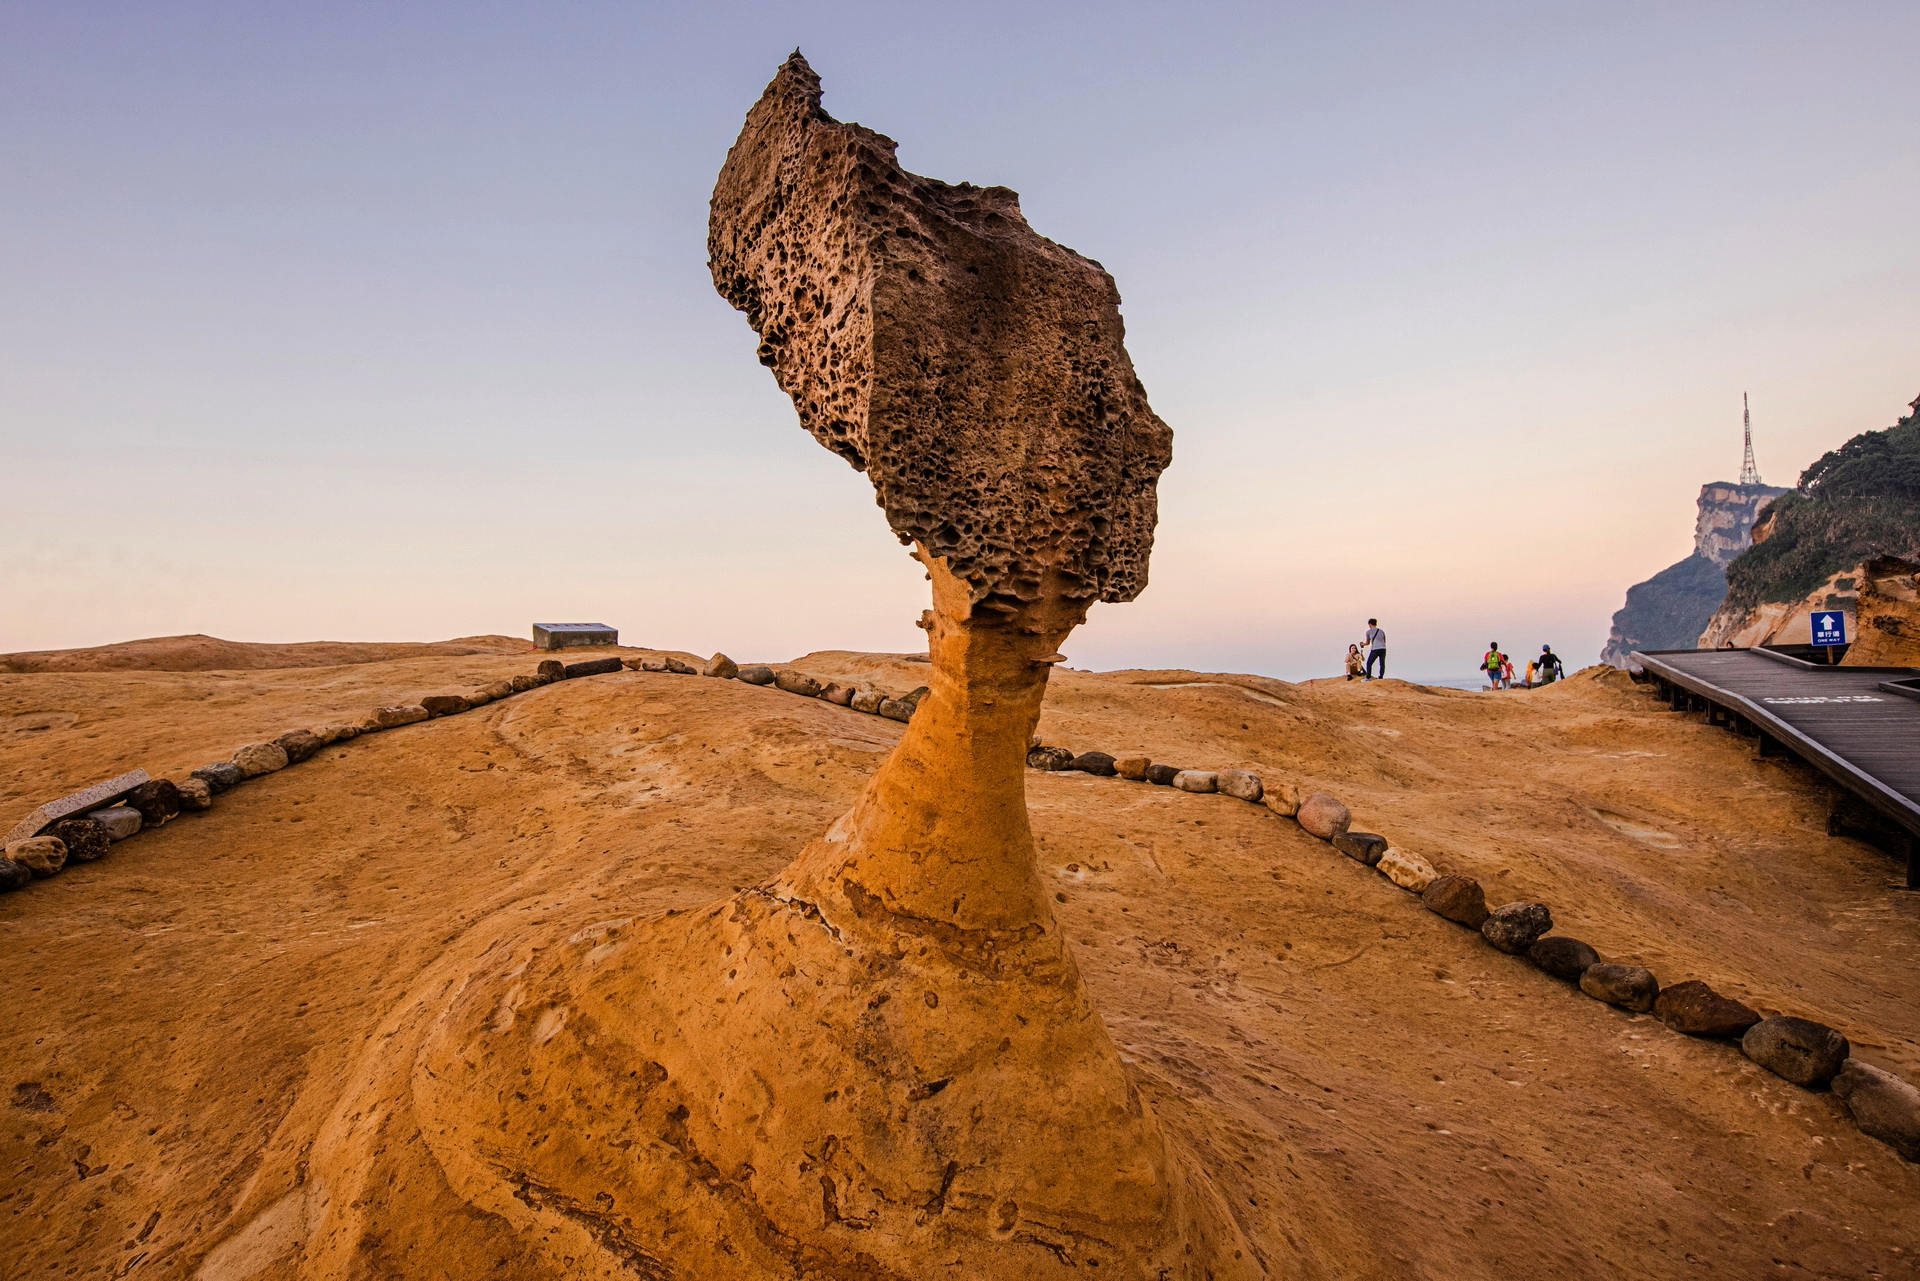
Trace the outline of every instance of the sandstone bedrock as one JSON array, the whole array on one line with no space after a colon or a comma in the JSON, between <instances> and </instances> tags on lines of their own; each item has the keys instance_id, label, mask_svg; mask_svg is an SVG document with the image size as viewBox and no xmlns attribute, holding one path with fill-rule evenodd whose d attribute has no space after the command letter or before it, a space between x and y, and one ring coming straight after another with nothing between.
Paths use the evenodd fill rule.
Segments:
<instances>
[{"instance_id":1,"label":"sandstone bedrock","mask_svg":"<svg viewBox=\"0 0 1920 1281\"><path fill-rule=\"evenodd\" d=\"M356 1166L332 1161L366 1073L403 1101L417 1072L407 1022L449 988L527 960L529 918L559 919L552 945L629 966L655 919L769 880L848 808L908 726L725 680L603 677L546 690L503 715L460 715L331 750L112 850L0 899L13 950L0 1003L8 1119L0 1153L29 1213L0 1221L10 1267L23 1275L113 1274L143 1250L211 1278L245 1258L263 1279L330 1275L306 1260L345 1246L345 1275L570 1278L582 1273L515 1232L518 1182L479 1203L448 1190L416 1110L381 1111L384 1148ZM1866 1102L1798 1087L1734 1052L1620 1015L1447 922L1268 809L1121 780L1026 772L1040 877L1091 996L1156 1114L1224 1180L1275 1277L1693 1277L1706 1257L1728 1277L1901 1275L1914 1254L1920 1169L1868 1128ZM1828 839L1822 780L1790 773L1755 790L1751 744L1656 710L1621 677L1578 677L1488 712L1481 697L1178 672L1072 673L1053 669L1040 740L1213 768L1232 764L1338 796L1392 841L1482 882L1494 900L1543 900L1567 933L1766 1010L1789 1010L1843 1029L1867 1064L1920 1081L1911 1018L1910 901L1882 856ZM174 779L263 735L533 668L525 649L508 656L377 659L333 672L257 670L234 705L231 674L140 670L94 676L55 704L63 673L0 676L1 715L62 705L81 713L75 729L0 736L0 776L20 780L7 818L137 764ZM929 670L893 656L827 652L780 663L846 684L906 690ZM1667 830L1713 838L1687 858L1567 815L1646 802L1651 788ZM352 1203L411 1205L408 1235L334 1235ZM630 1135L594 1128L595 1143L660 1143L674 1109L656 1092ZM529 986L499 1040L531 1039L561 1016ZM1529 778L1496 827L1481 826L1487 776L1511 770ZM642 797L666 776L691 784L673 804L606 805L606 795ZM1226 679L1286 700L1285 710L1223 686L1154 687ZM640 702L654 748L633 751Z\"/></svg>"}]
</instances>

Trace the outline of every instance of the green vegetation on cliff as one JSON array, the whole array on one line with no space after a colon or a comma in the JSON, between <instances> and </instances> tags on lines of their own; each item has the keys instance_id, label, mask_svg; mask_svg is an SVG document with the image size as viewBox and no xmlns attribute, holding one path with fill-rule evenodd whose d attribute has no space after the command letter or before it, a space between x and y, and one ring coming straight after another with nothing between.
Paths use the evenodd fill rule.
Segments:
<instances>
[{"instance_id":1,"label":"green vegetation on cliff","mask_svg":"<svg viewBox=\"0 0 1920 1281\"><path fill-rule=\"evenodd\" d=\"M1728 606L1749 608L1764 602L1788 602L1801 600L1828 578L1875 555L1920 556L1920 413L1910 413L1889 429L1861 434L1820 458L1802 473L1796 491L1776 499L1755 527L1753 545L1727 566Z\"/></svg>"}]
</instances>

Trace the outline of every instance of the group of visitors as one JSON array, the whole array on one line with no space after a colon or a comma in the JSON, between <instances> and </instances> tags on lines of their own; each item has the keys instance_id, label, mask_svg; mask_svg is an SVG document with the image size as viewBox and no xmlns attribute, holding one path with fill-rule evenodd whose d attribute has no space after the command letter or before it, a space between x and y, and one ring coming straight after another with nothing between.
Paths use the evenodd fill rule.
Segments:
<instances>
[{"instance_id":1,"label":"group of visitors","mask_svg":"<svg viewBox=\"0 0 1920 1281\"><path fill-rule=\"evenodd\" d=\"M1481 668L1487 675L1492 690L1511 689L1515 687L1515 670L1509 657L1501 651L1497 641L1489 641L1489 649L1482 659ZM1565 674L1562 662L1553 652L1549 644L1543 644L1540 656L1527 664L1523 688L1531 689L1538 685L1551 684Z\"/></svg>"},{"instance_id":2,"label":"group of visitors","mask_svg":"<svg viewBox=\"0 0 1920 1281\"><path fill-rule=\"evenodd\" d=\"M1350 681L1357 677L1367 681L1374 679L1374 669L1377 663L1380 677L1384 679L1386 672L1386 640L1384 631L1378 626L1378 620L1370 618L1367 624L1368 628L1360 644L1350 644L1346 661L1346 678ZM1364 658L1362 651L1365 646Z\"/></svg>"},{"instance_id":3,"label":"group of visitors","mask_svg":"<svg viewBox=\"0 0 1920 1281\"><path fill-rule=\"evenodd\" d=\"M1381 678L1386 676L1386 638L1376 619L1370 617L1362 642L1349 645L1345 663L1346 680L1373 681L1376 667ZM1487 677L1492 690L1515 689L1516 675L1511 659L1499 649L1498 641L1492 641L1480 664ZM1543 644L1540 655L1526 665L1523 689L1552 683L1565 675L1562 663L1549 644Z\"/></svg>"}]
</instances>

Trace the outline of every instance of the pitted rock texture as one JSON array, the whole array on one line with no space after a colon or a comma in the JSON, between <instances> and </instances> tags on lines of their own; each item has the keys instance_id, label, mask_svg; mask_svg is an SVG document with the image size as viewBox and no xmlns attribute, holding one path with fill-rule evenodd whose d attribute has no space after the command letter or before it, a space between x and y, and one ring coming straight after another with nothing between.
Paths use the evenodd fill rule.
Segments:
<instances>
[{"instance_id":1,"label":"pitted rock texture","mask_svg":"<svg viewBox=\"0 0 1920 1281\"><path fill-rule=\"evenodd\" d=\"M983 617L1018 612L1047 594L1081 602L1131 600L1144 588L1157 510L1155 483L1171 457L1171 432L1152 411L1125 349L1117 288L1102 266L1030 230L1011 189L946 183L910 174L897 165L894 141L859 125L836 121L821 108L820 80L796 51L752 110L712 193L708 248L714 285L760 334L759 360L771 368L811 435L870 476L895 535L947 561Z\"/></svg>"},{"instance_id":2,"label":"pitted rock texture","mask_svg":"<svg viewBox=\"0 0 1920 1281\"><path fill-rule=\"evenodd\" d=\"M104 826L91 818L64 820L51 826L47 834L60 840L67 846L68 862L90 862L104 856L109 850L112 842Z\"/></svg>"},{"instance_id":3,"label":"pitted rock texture","mask_svg":"<svg viewBox=\"0 0 1920 1281\"><path fill-rule=\"evenodd\" d=\"M1534 944L1551 930L1553 922L1549 908L1544 903L1516 902L1492 910L1481 926L1481 934L1494 948L1512 955L1526 954Z\"/></svg>"}]
</instances>

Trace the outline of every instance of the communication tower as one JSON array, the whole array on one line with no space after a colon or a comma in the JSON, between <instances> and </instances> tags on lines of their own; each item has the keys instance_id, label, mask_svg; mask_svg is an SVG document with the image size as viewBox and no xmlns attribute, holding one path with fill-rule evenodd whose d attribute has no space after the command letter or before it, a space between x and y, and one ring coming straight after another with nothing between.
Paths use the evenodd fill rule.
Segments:
<instances>
[{"instance_id":1,"label":"communication tower","mask_svg":"<svg viewBox=\"0 0 1920 1281\"><path fill-rule=\"evenodd\" d=\"M1755 486L1763 484L1757 468L1752 447L1750 415L1747 400L1747 393L1743 392L1744 457L1740 477L1740 484L1744 486Z\"/></svg>"}]
</instances>

